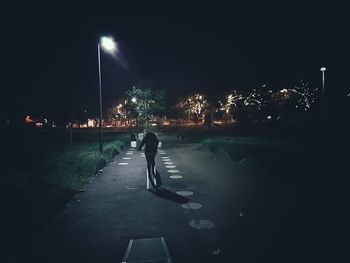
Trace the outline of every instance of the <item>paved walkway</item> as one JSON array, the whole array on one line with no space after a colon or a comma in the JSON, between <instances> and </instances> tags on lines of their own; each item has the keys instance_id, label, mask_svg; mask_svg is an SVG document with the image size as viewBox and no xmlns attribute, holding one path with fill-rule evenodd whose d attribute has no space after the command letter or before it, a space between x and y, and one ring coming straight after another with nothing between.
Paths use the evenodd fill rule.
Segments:
<instances>
[{"instance_id":1,"label":"paved walkway","mask_svg":"<svg viewBox=\"0 0 350 263\"><path fill-rule=\"evenodd\" d=\"M188 144L168 135L159 135L163 145L156 158L156 166L161 175L164 189L159 195L146 189L146 161L143 153L129 147L104 168L103 172L96 176L83 192L75 195L65 208L51 223L33 246L31 258L40 262L121 262L130 239L164 236L174 262L256 262L263 258L274 262L276 255L274 251L278 248L278 255L283 254L285 247L275 235L276 225L281 219L280 215L283 208L274 214L273 210L278 204L273 209L268 200L272 195L260 192L266 190L254 178L257 172L263 177L265 172L258 166L248 160L240 164L231 161L223 151L213 153L199 144ZM287 258L278 257L283 262L288 262Z\"/></svg>"}]
</instances>

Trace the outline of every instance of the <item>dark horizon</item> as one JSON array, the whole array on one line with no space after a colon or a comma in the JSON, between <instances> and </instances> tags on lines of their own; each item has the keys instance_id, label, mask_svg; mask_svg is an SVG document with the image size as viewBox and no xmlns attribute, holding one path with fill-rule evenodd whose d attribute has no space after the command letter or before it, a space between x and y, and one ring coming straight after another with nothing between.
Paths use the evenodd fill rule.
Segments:
<instances>
[{"instance_id":1,"label":"dark horizon","mask_svg":"<svg viewBox=\"0 0 350 263\"><path fill-rule=\"evenodd\" d=\"M106 54L102 54L102 64L103 100L105 106L124 94L125 90L143 80L154 83L154 86L168 91L168 96L174 99L185 94L200 92L210 95L232 89L252 89L264 84L273 89L289 87L302 79L310 82L315 87L321 88L321 66L326 66L326 91L334 103L349 90L346 80L349 41L346 37L346 28L349 23L344 8L334 5L293 4L283 6L275 4L254 4L249 5L237 4L229 6L210 6L191 4L184 6L167 7L155 4L142 6L122 4L91 6L85 5L55 6L51 7L31 4L8 7L8 17L2 18L5 28L3 35L7 41L5 45L4 63L6 72L2 81L1 112L3 116L19 116L29 114L46 115L50 118L69 118L72 113L81 111L96 112L98 103L97 45L100 36L112 35L119 44L122 63L117 63Z\"/></svg>"}]
</instances>

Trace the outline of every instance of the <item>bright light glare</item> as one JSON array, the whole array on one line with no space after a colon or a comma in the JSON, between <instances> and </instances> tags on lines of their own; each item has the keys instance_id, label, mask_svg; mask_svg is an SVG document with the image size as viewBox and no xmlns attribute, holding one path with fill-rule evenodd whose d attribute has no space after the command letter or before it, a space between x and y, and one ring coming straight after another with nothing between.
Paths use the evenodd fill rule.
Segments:
<instances>
[{"instance_id":1,"label":"bright light glare","mask_svg":"<svg viewBox=\"0 0 350 263\"><path fill-rule=\"evenodd\" d=\"M326 69L327 68L324 67L320 68L320 71L326 71Z\"/></svg>"},{"instance_id":2,"label":"bright light glare","mask_svg":"<svg viewBox=\"0 0 350 263\"><path fill-rule=\"evenodd\" d=\"M132 100L133 103L137 103L135 102L137 101L135 97L133 97Z\"/></svg>"},{"instance_id":3,"label":"bright light glare","mask_svg":"<svg viewBox=\"0 0 350 263\"><path fill-rule=\"evenodd\" d=\"M117 45L115 41L114 42L113 38L109 37L102 37L100 43L103 49L108 52L113 53L117 50Z\"/></svg>"}]
</instances>

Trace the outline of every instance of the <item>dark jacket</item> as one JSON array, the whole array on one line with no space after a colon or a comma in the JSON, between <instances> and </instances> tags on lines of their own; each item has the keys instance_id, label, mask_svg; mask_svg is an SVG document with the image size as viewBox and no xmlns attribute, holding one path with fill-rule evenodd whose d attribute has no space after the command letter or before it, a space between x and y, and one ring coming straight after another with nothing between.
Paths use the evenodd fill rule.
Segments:
<instances>
[{"instance_id":1,"label":"dark jacket","mask_svg":"<svg viewBox=\"0 0 350 263\"><path fill-rule=\"evenodd\" d=\"M141 150L144 144L145 146L146 144L145 149L145 154L156 154L157 152L158 145L159 141L156 135L152 132L147 132L141 143L138 148L138 150Z\"/></svg>"}]
</instances>

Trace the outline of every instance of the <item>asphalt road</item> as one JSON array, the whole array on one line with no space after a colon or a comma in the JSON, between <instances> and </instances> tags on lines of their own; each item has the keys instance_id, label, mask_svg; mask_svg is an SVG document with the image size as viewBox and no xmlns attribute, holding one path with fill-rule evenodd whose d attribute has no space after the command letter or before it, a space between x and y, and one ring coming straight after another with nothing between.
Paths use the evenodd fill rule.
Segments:
<instances>
[{"instance_id":1,"label":"asphalt road","mask_svg":"<svg viewBox=\"0 0 350 263\"><path fill-rule=\"evenodd\" d=\"M34 243L28 245L24 258L32 262L121 262L130 239L157 237L164 237L174 262L311 262L322 256L322 252L318 251L317 233L305 196L300 194L301 190L283 180L277 180L253 160L246 159L239 163L231 161L224 151L213 152L199 144L190 144L168 135L159 135L162 145L156 158L156 166L162 177L163 189L159 194L146 189L146 161L141 152L129 148L120 154L99 173L83 192L77 194L41 233L37 233Z\"/></svg>"}]
</instances>

